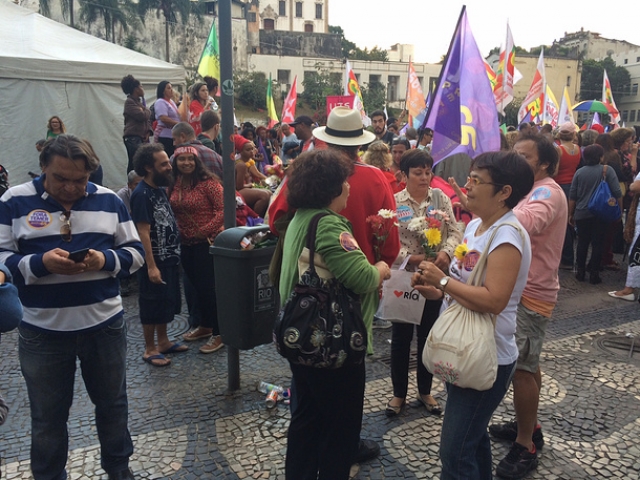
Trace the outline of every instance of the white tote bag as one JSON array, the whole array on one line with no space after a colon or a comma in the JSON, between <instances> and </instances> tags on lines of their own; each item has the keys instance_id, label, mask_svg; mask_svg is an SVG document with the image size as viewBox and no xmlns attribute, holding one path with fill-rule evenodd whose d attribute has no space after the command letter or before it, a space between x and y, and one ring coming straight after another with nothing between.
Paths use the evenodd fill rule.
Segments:
<instances>
[{"instance_id":1,"label":"white tote bag","mask_svg":"<svg viewBox=\"0 0 640 480\"><path fill-rule=\"evenodd\" d=\"M382 292L382 296L375 317L393 322L419 325L421 321L426 299L416 290L411 285L411 279L414 273L406 271L406 266L410 257L408 255L397 270L391 270L391 277L383 283Z\"/></svg>"},{"instance_id":2,"label":"white tote bag","mask_svg":"<svg viewBox=\"0 0 640 480\"><path fill-rule=\"evenodd\" d=\"M475 312L454 301L437 319L427 338L422 357L423 364L433 374L439 377L444 381L462 388L470 388L481 391L491 389L497 377L497 352L494 334L495 324L495 315L488 313ZM504 225L514 226L523 237L520 227L512 223L506 222L496 226L466 284L479 286L484 278L489 248L498 229Z\"/></svg>"}]
</instances>

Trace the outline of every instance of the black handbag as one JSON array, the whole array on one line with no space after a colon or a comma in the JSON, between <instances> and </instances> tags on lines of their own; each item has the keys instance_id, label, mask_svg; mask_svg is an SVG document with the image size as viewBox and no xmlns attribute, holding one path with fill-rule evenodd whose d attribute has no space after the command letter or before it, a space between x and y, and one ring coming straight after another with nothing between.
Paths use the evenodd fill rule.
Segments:
<instances>
[{"instance_id":1,"label":"black handbag","mask_svg":"<svg viewBox=\"0 0 640 480\"><path fill-rule=\"evenodd\" d=\"M334 277L324 281L318 274L314 265L315 243L318 221L328 213L319 213L312 218L309 226L306 245L309 251L309 267L301 276L283 307L275 323L273 336L278 352L292 363L316 368L337 369L345 365L360 364L364 361L367 345L367 332L363 321L359 296L353 293Z\"/></svg>"}]
</instances>

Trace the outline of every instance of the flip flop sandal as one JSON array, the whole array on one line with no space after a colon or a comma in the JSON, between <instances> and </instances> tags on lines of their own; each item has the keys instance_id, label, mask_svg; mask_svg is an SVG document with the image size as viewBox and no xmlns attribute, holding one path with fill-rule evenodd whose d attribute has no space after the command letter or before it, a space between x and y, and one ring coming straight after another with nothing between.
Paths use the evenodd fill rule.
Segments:
<instances>
[{"instance_id":1,"label":"flip flop sandal","mask_svg":"<svg viewBox=\"0 0 640 480\"><path fill-rule=\"evenodd\" d=\"M160 352L160 353L165 355L168 354L179 353L186 352L189 348L185 345L179 342L175 342L172 346L165 350Z\"/></svg>"},{"instance_id":2,"label":"flip flop sandal","mask_svg":"<svg viewBox=\"0 0 640 480\"><path fill-rule=\"evenodd\" d=\"M152 362L155 360L169 360L162 354L155 354L157 355L152 355L148 357L143 357L143 361L153 366L158 367L163 367L167 366L171 364L170 360L166 363L160 364Z\"/></svg>"}]
</instances>

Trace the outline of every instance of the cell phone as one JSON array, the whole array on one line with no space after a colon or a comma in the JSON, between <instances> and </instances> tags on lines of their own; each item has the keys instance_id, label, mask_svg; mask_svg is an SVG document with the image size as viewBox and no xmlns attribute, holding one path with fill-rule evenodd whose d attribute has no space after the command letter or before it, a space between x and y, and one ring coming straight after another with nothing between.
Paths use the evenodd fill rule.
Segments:
<instances>
[{"instance_id":1,"label":"cell phone","mask_svg":"<svg viewBox=\"0 0 640 480\"><path fill-rule=\"evenodd\" d=\"M71 252L70 251L68 258L73 261L77 263L83 261L89 251L89 247L84 249L79 250Z\"/></svg>"}]
</instances>

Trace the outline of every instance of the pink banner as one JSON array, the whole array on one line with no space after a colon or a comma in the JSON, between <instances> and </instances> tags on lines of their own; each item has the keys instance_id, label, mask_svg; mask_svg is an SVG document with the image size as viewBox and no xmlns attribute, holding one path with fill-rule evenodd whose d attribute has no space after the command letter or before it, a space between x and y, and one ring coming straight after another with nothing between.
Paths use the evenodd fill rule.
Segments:
<instances>
[{"instance_id":1,"label":"pink banner","mask_svg":"<svg viewBox=\"0 0 640 480\"><path fill-rule=\"evenodd\" d=\"M334 95L332 96L326 96L326 104L327 110L326 108L327 117L334 107L341 106L345 106L354 109L354 95Z\"/></svg>"}]
</instances>

